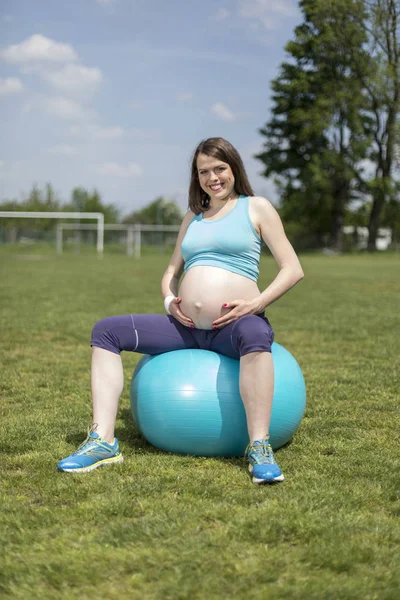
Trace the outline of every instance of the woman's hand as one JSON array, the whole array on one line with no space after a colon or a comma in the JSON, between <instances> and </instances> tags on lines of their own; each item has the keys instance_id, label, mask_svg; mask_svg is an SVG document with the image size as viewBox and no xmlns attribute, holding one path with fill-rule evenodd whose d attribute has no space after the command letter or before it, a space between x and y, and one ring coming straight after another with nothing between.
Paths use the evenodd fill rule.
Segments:
<instances>
[{"instance_id":1,"label":"woman's hand","mask_svg":"<svg viewBox=\"0 0 400 600\"><path fill-rule=\"evenodd\" d=\"M193 328L195 327L194 322L187 316L182 312L179 305L182 299L179 297L172 299L169 305L169 311L172 316L182 324L185 326Z\"/></svg>"},{"instance_id":2,"label":"woman's hand","mask_svg":"<svg viewBox=\"0 0 400 600\"><path fill-rule=\"evenodd\" d=\"M222 328L241 317L247 315L258 314L263 312L264 308L261 304L258 298L251 300L247 300L239 299L223 304L222 308L227 310L227 312L213 322L213 329L218 329Z\"/></svg>"}]
</instances>

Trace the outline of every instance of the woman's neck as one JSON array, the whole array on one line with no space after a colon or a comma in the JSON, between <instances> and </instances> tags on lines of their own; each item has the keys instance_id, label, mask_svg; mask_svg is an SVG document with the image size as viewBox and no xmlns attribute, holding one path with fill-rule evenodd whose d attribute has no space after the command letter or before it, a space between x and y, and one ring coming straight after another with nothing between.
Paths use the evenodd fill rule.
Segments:
<instances>
[{"instance_id":1,"label":"woman's neck","mask_svg":"<svg viewBox=\"0 0 400 600\"><path fill-rule=\"evenodd\" d=\"M214 210L217 211L228 205L230 203L235 201L239 198L239 194L235 193L237 192L232 192L229 196L225 198L220 200L216 199L211 199L209 207L210 210Z\"/></svg>"}]
</instances>

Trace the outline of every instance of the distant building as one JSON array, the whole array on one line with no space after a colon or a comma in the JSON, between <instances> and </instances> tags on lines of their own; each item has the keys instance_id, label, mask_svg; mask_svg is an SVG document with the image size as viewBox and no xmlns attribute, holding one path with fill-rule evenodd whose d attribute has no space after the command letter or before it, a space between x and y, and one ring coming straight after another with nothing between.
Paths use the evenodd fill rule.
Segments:
<instances>
[{"instance_id":1,"label":"distant building","mask_svg":"<svg viewBox=\"0 0 400 600\"><path fill-rule=\"evenodd\" d=\"M368 242L368 227L352 226L346 226L342 228L345 235L352 235L355 242L355 247L358 249L366 249ZM392 242L392 230L389 228L379 228L376 242L376 246L377 250L387 250Z\"/></svg>"}]
</instances>

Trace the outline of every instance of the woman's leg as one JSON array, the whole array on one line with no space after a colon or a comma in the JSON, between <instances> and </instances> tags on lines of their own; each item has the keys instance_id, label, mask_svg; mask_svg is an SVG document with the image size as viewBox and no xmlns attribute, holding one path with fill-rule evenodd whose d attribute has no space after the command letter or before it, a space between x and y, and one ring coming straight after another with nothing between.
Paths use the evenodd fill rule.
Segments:
<instances>
[{"instance_id":1,"label":"woman's leg","mask_svg":"<svg viewBox=\"0 0 400 600\"><path fill-rule=\"evenodd\" d=\"M157 354L178 349L198 347L189 328L185 327L169 315L128 315L106 318L98 322L93 329L92 340L92 364L91 377L93 416L93 426L96 426L96 433L111 445L114 439L114 429L119 400L123 390L124 380L123 369L120 354L122 350L139 352L146 354Z\"/></svg>"},{"instance_id":2,"label":"woman's leg","mask_svg":"<svg viewBox=\"0 0 400 600\"><path fill-rule=\"evenodd\" d=\"M93 415L93 423L92 428L95 429L99 436L110 444L112 444L114 439L114 430L119 401L124 385L124 378L122 362L120 355L98 347L92 347L91 374L91 384Z\"/></svg>"},{"instance_id":3,"label":"woman's leg","mask_svg":"<svg viewBox=\"0 0 400 600\"><path fill-rule=\"evenodd\" d=\"M273 396L274 386L274 374L272 356L270 352L254 352L244 355L240 359L240 392L245 408L247 421L247 425L250 441L261 440L268 437Z\"/></svg>"},{"instance_id":4,"label":"woman's leg","mask_svg":"<svg viewBox=\"0 0 400 600\"><path fill-rule=\"evenodd\" d=\"M272 448L269 442L269 429L274 387L274 375L271 348L274 336L272 328L267 319L256 315L251 315L241 318L221 330L214 338L210 348L234 358L240 358L240 390L246 413L248 430L250 442L246 450L246 454L249 461L249 470L252 474L254 483L272 483L285 480L282 472L275 460Z\"/></svg>"},{"instance_id":5,"label":"woman's leg","mask_svg":"<svg viewBox=\"0 0 400 600\"><path fill-rule=\"evenodd\" d=\"M93 329L91 346L93 346L92 361L92 382L93 426L88 437L73 454L60 461L57 466L58 470L65 472L87 472L108 464L120 463L123 459L118 442L114 437L114 429L120 395L123 389L123 372L120 351L125 350L151 354L156 354L179 349L198 347L191 330L183 326L170 315L127 315L116 317L110 317L98 322Z\"/></svg>"},{"instance_id":6,"label":"woman's leg","mask_svg":"<svg viewBox=\"0 0 400 600\"><path fill-rule=\"evenodd\" d=\"M256 315L251 315L241 318L219 331L212 340L210 349L240 360L240 392L245 408L250 442L268 437L274 387L274 372L271 351L271 347L274 337L273 330L268 320L264 317Z\"/></svg>"}]
</instances>

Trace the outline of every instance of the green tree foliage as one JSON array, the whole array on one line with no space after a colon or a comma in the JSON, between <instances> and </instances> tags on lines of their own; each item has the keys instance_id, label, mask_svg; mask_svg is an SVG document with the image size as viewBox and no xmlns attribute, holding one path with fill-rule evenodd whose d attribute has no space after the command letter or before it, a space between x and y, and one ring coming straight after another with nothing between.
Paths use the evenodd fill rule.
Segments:
<instances>
[{"instance_id":1,"label":"green tree foliage","mask_svg":"<svg viewBox=\"0 0 400 600\"><path fill-rule=\"evenodd\" d=\"M392 243L395 248L400 249L400 199L398 196L392 198L384 205L381 223L384 227L389 227L392 231Z\"/></svg>"},{"instance_id":2,"label":"green tree foliage","mask_svg":"<svg viewBox=\"0 0 400 600\"><path fill-rule=\"evenodd\" d=\"M284 218L294 221L321 243L329 236L332 247L341 248L341 230L346 213L355 203L357 211L361 204L368 206L369 250L375 249L378 228L387 213L386 204L390 204L392 212L399 201L399 182L396 178L396 157L399 153L400 133L399 121L400 107L400 3L395 0L301 0L300 5L305 20L295 31L295 39L286 45L291 60L282 64L279 76L272 83L274 105L271 119L260 132L266 137L265 150L257 157L265 164L265 176L274 176L281 193Z\"/></svg>"},{"instance_id":3,"label":"green tree foliage","mask_svg":"<svg viewBox=\"0 0 400 600\"><path fill-rule=\"evenodd\" d=\"M378 228L382 220L387 219L387 215L398 211L399 195L399 186L395 176L395 169L399 167L398 158L400 131L399 121L400 113L400 4L398 0L374 0L366 2L370 16L364 25L369 37L369 51L373 61L374 72L372 77L367 77L360 68L360 73L364 86L372 121L373 142L369 154L369 159L373 162L375 170L373 178L366 184L373 201L368 226L369 230L368 250L375 250Z\"/></svg>"},{"instance_id":4,"label":"green tree foliage","mask_svg":"<svg viewBox=\"0 0 400 600\"><path fill-rule=\"evenodd\" d=\"M22 204L21 210L33 212L54 212L62 210L60 200L57 195L51 184L47 183L43 191L35 184L25 201ZM42 220L44 219L33 220L22 221L25 226L34 226L46 232L54 228L54 221L50 219Z\"/></svg>"},{"instance_id":5,"label":"green tree foliage","mask_svg":"<svg viewBox=\"0 0 400 600\"><path fill-rule=\"evenodd\" d=\"M365 104L362 86L354 71L354 64L369 68L369 59L363 47L367 36L360 23L360 15L364 14L364 3L360 0L303 0L300 4L305 21L295 30L295 39L287 44L286 49L292 61L281 64L279 76L272 82L273 102L272 118L260 132L266 139L263 152L257 156L264 164L266 177L273 175L281 193L282 211L285 219L298 222L318 244L325 243L329 237L332 247L341 248L341 233L347 205L358 196L360 183L359 162L367 156L369 119L362 109Z\"/></svg>"},{"instance_id":6,"label":"green tree foliage","mask_svg":"<svg viewBox=\"0 0 400 600\"><path fill-rule=\"evenodd\" d=\"M21 210L28 211L59 211L61 204L59 199L55 191L50 183L47 183L43 191L35 184L26 199L22 202L21 206L22 206Z\"/></svg>"},{"instance_id":7,"label":"green tree foliage","mask_svg":"<svg viewBox=\"0 0 400 600\"><path fill-rule=\"evenodd\" d=\"M89 212L99 212L104 214L104 219L105 223L110 223L110 224L118 222L120 218L119 210L113 204L107 205L103 204L99 193L96 189L91 192L82 187L76 187L72 190L70 203L64 205L62 210L68 211Z\"/></svg>"},{"instance_id":8,"label":"green tree foliage","mask_svg":"<svg viewBox=\"0 0 400 600\"><path fill-rule=\"evenodd\" d=\"M60 200L51 184L47 183L42 191L36 183L25 199L19 202L15 200L11 201L5 201L0 204L0 211L49 212L53 212L62 210ZM6 229L17 229L33 227L37 228L43 231L48 231L54 226L54 222L50 219L25 219L1 218L0 226Z\"/></svg>"},{"instance_id":9,"label":"green tree foliage","mask_svg":"<svg viewBox=\"0 0 400 600\"><path fill-rule=\"evenodd\" d=\"M171 225L178 225L181 223L183 216L181 209L176 204L176 203L163 197L159 197L151 203L138 211L133 212L123 219L123 223L130 224L148 224Z\"/></svg>"},{"instance_id":10,"label":"green tree foliage","mask_svg":"<svg viewBox=\"0 0 400 600\"><path fill-rule=\"evenodd\" d=\"M0 211L56 212L97 212L104 213L105 223L114 223L119 220L120 214L117 208L113 205L104 205L99 194L96 190L90 192L80 186L73 189L70 202L66 203L62 203L51 184L47 183L42 191L35 183L29 194L21 202L13 201L5 201L0 204ZM46 232L54 229L57 223L57 219L28 219L2 218L0 222L0 226L6 230L11 230L18 231L21 236L21 230L33 229ZM16 233L12 236L16 239Z\"/></svg>"}]
</instances>

